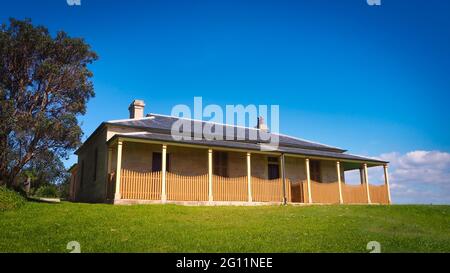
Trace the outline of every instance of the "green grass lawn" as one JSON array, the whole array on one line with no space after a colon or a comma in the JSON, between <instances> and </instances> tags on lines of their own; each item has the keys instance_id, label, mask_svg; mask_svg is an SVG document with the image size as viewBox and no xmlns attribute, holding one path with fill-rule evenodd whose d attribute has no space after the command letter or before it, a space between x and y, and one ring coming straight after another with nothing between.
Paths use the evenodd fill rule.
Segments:
<instances>
[{"instance_id":1,"label":"green grass lawn","mask_svg":"<svg viewBox=\"0 0 450 273\"><path fill-rule=\"evenodd\" d=\"M115 206L102 204L77 204L73 203L49 204L28 202L21 207L0 212L0 252L68 252L66 246L69 241L78 241L81 245L81 252L367 252L366 246L369 241L381 242L382 252L450 252L450 206L315 206L301 207L287 206L241 207L191 207L168 205Z\"/></svg>"}]
</instances>

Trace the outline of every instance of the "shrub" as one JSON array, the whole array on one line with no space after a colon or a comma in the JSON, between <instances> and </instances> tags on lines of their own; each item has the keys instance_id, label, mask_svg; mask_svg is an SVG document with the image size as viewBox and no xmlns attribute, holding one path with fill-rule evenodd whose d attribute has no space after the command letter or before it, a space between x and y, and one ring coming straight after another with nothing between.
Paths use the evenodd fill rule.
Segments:
<instances>
[{"instance_id":1,"label":"shrub","mask_svg":"<svg viewBox=\"0 0 450 273\"><path fill-rule=\"evenodd\" d=\"M34 194L37 197L42 197L53 198L58 197L58 190L56 186L52 185L44 185L46 186L42 186L37 189Z\"/></svg>"},{"instance_id":2,"label":"shrub","mask_svg":"<svg viewBox=\"0 0 450 273\"><path fill-rule=\"evenodd\" d=\"M25 198L21 195L15 191L9 189L4 186L0 186L0 212L18 208L25 204Z\"/></svg>"}]
</instances>

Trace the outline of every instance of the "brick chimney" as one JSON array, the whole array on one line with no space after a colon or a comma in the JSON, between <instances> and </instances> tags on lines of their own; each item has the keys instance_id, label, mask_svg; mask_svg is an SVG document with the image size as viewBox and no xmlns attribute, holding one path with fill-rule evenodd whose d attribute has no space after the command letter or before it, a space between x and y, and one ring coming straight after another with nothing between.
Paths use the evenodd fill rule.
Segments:
<instances>
[{"instance_id":1,"label":"brick chimney","mask_svg":"<svg viewBox=\"0 0 450 273\"><path fill-rule=\"evenodd\" d=\"M259 118L258 116L257 124L257 128L261 130L268 131L268 126L264 123L264 119L261 115Z\"/></svg>"},{"instance_id":2,"label":"brick chimney","mask_svg":"<svg viewBox=\"0 0 450 273\"><path fill-rule=\"evenodd\" d=\"M144 110L145 104L143 100L134 100L130 105L129 107L130 119L140 119L144 117Z\"/></svg>"}]
</instances>

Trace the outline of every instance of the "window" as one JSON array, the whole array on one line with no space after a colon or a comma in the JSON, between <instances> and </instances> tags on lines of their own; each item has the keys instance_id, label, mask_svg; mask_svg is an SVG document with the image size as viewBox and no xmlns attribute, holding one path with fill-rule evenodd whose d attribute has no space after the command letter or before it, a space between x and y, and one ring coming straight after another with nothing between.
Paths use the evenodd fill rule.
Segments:
<instances>
[{"instance_id":1,"label":"window","mask_svg":"<svg viewBox=\"0 0 450 273\"><path fill-rule=\"evenodd\" d=\"M279 162L277 157L268 157L268 178L269 180L273 179L277 179L280 178L280 173Z\"/></svg>"},{"instance_id":2,"label":"window","mask_svg":"<svg viewBox=\"0 0 450 273\"><path fill-rule=\"evenodd\" d=\"M310 160L310 176L311 180L319 182L321 182L321 174L320 161L316 160Z\"/></svg>"},{"instance_id":3,"label":"window","mask_svg":"<svg viewBox=\"0 0 450 273\"><path fill-rule=\"evenodd\" d=\"M226 152L214 152L213 157L213 174L225 177L228 176L228 153Z\"/></svg>"},{"instance_id":4,"label":"window","mask_svg":"<svg viewBox=\"0 0 450 273\"><path fill-rule=\"evenodd\" d=\"M152 171L155 172L162 171L162 153L158 152L153 152L152 157ZM170 171L170 165L169 154L166 154L166 171Z\"/></svg>"},{"instance_id":5,"label":"window","mask_svg":"<svg viewBox=\"0 0 450 273\"><path fill-rule=\"evenodd\" d=\"M93 177L93 181L96 181L97 177L97 169L98 153L98 148L96 148L94 154L94 164Z\"/></svg>"}]
</instances>

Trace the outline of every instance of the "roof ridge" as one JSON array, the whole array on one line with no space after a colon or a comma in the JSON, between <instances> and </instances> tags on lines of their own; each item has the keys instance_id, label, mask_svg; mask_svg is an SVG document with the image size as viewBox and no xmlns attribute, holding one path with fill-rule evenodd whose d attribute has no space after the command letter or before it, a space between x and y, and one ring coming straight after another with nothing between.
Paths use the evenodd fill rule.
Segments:
<instances>
[{"instance_id":1,"label":"roof ridge","mask_svg":"<svg viewBox=\"0 0 450 273\"><path fill-rule=\"evenodd\" d=\"M148 117L138 118L133 118L123 119L113 120L105 121L108 123L114 123L119 122L130 121L139 120L154 119L154 117L150 117L146 116Z\"/></svg>"}]
</instances>

